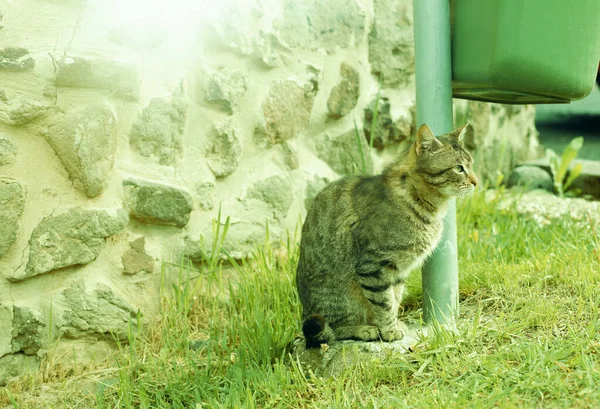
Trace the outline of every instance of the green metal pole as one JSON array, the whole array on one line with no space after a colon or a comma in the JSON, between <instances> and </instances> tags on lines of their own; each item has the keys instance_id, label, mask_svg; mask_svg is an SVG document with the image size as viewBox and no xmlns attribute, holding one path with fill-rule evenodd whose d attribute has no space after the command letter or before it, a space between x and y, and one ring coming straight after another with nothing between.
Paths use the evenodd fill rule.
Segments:
<instances>
[{"instance_id":1,"label":"green metal pole","mask_svg":"<svg viewBox=\"0 0 600 409\"><path fill-rule=\"evenodd\" d=\"M437 135L451 131L453 126L452 113L451 59L450 36L450 8L448 0L414 0L414 27L416 86L417 126L426 122ZM451 324L458 312L458 272L456 222L456 202L452 199L444 220L443 236L438 246L430 258L425 263L422 270L422 285L424 301L424 320L429 323L436 321L441 324Z\"/></svg>"}]
</instances>

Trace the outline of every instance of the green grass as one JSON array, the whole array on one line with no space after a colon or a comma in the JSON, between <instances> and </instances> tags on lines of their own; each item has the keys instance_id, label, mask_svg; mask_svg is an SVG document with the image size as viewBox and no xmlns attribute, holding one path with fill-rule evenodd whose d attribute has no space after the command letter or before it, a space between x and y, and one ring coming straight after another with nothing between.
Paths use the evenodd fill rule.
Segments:
<instances>
[{"instance_id":1,"label":"green grass","mask_svg":"<svg viewBox=\"0 0 600 409\"><path fill-rule=\"evenodd\" d=\"M594 251L599 249L589 224L563 218L544 228L511 210L498 211L497 201L485 202L483 191L458 204L461 314L457 332L436 331L414 353L373 363L362 363L331 379L309 373L289 356L290 343L300 332L300 306L293 282L298 250L291 239L279 251L269 246L257 251L254 261L222 269L213 259L200 273L181 267L178 271L179 284L164 293L161 319L120 349L110 373L94 377L100 381L87 395L67 376L61 394L62 407L99 408L293 408L583 408L600 406L600 340L598 315L600 300L600 261ZM414 274L409 282L410 294L406 302L406 314L418 318L421 309L420 274ZM30 405L17 388L24 386L9 386L10 396L0 397L0 407L12 398L14 407L50 407L35 400Z\"/></svg>"}]
</instances>

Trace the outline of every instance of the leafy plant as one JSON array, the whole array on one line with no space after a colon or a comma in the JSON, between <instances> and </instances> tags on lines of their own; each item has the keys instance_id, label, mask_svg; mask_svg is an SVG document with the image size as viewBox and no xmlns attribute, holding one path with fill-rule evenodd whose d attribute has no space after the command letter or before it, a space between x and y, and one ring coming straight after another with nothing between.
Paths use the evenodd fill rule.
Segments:
<instances>
[{"instance_id":1,"label":"leafy plant","mask_svg":"<svg viewBox=\"0 0 600 409\"><path fill-rule=\"evenodd\" d=\"M493 194L482 189L459 201L457 212L459 246L461 318L457 321L458 335L449 331L435 331L412 346L410 352L400 357L395 354L362 360L331 377L316 374L289 350L301 333L301 306L295 286L295 270L299 255L296 237L291 235L283 246L270 246L268 237L247 260L233 261L214 254L215 271L209 271L210 259L191 265L179 263L184 276L189 269L200 283L188 290L189 304L181 303L182 294L171 291L169 283L163 291L163 307L156 319L148 320L135 342L118 350L107 362L89 369L80 364L76 372L64 370L63 363L44 363L46 376L38 375L0 387L0 407L28 409L47 408L147 409L252 408L410 408L534 408L597 407L600 400L600 338L598 252L600 244L592 229L566 215L541 228L537 220L516 212L512 193ZM409 323L419 323L422 308L421 275L412 273L406 284L409 292L403 313ZM206 239L206 256L222 246L224 223L215 223L215 237ZM336 362L352 362L349 351ZM589 223L598 231L598 220Z\"/></svg>"},{"instance_id":2,"label":"leafy plant","mask_svg":"<svg viewBox=\"0 0 600 409\"><path fill-rule=\"evenodd\" d=\"M358 148L360 156L361 161L360 168L354 163L355 171L360 170L358 173L365 175L369 174L366 159L366 154L363 148L363 146L360 132L357 125L356 120L354 122L356 141Z\"/></svg>"},{"instance_id":3,"label":"leafy plant","mask_svg":"<svg viewBox=\"0 0 600 409\"><path fill-rule=\"evenodd\" d=\"M165 266L171 266L178 267L178 279L171 283L172 294L161 294L162 297L174 303L172 307L184 317L187 317L193 305L193 299L201 286L206 284L203 276L212 275L218 275L221 269L224 260L228 259L228 255L223 246L231 223L229 215L222 223L222 216L221 207L219 207L217 218L212 220L212 236L209 242L205 243L204 237L200 236L199 249L201 254L200 263L200 272L188 262L182 260L179 265L165 262L161 274L161 290L169 287L166 284L166 279Z\"/></svg>"},{"instance_id":4,"label":"leafy plant","mask_svg":"<svg viewBox=\"0 0 600 409\"><path fill-rule=\"evenodd\" d=\"M209 249L208 250L204 243L204 237L200 237L200 250L202 255L202 259L207 265L208 271L214 271L220 263L222 258L221 256L226 254L223 246L231 223L230 217L228 215L224 223L222 223L221 205L219 208L217 219L213 219L212 224L212 230L213 234Z\"/></svg>"},{"instance_id":5,"label":"leafy plant","mask_svg":"<svg viewBox=\"0 0 600 409\"><path fill-rule=\"evenodd\" d=\"M370 130L369 149L372 150L373 146L373 142L375 138L375 132L379 115L379 105L381 94L381 89L379 89L377 93L374 107L373 111L373 115L370 126Z\"/></svg>"},{"instance_id":6,"label":"leafy plant","mask_svg":"<svg viewBox=\"0 0 600 409\"><path fill-rule=\"evenodd\" d=\"M584 138L580 136L573 139L564 149L561 158L551 149L546 149L546 156L549 162L554 182L554 187L557 194L562 197L572 184L580 175L582 171L582 164L578 162L569 172L569 167L571 163L576 157L584 142Z\"/></svg>"}]
</instances>

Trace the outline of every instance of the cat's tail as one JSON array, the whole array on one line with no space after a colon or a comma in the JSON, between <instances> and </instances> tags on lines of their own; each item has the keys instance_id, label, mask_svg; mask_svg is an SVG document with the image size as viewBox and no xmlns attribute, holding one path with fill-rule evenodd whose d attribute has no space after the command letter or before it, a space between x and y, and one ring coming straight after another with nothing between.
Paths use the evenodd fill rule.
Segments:
<instances>
[{"instance_id":1,"label":"cat's tail","mask_svg":"<svg viewBox=\"0 0 600 409\"><path fill-rule=\"evenodd\" d=\"M328 325L323 316L317 314L313 314L304 321L302 329L306 340L306 348L317 348L321 346L321 344L328 344L335 341L335 334L329 325Z\"/></svg>"}]
</instances>

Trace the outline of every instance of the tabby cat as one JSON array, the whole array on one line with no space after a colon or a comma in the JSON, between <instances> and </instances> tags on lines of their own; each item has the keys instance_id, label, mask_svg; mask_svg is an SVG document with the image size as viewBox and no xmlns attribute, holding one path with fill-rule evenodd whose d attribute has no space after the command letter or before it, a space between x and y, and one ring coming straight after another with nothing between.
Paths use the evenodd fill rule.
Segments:
<instances>
[{"instance_id":1,"label":"tabby cat","mask_svg":"<svg viewBox=\"0 0 600 409\"><path fill-rule=\"evenodd\" d=\"M320 192L312 203L303 226L296 282L303 308L303 329L307 347L314 347L337 340L390 341L401 339L406 332L406 326L398 318L405 280L410 272L421 265L424 260L434 249L441 237L443 218L450 198L467 194L473 191L479 181L472 169L473 160L461 142L468 124L437 138L425 123L418 129L415 142L404 156L376 176L352 176L343 178L329 185Z\"/></svg>"}]
</instances>

